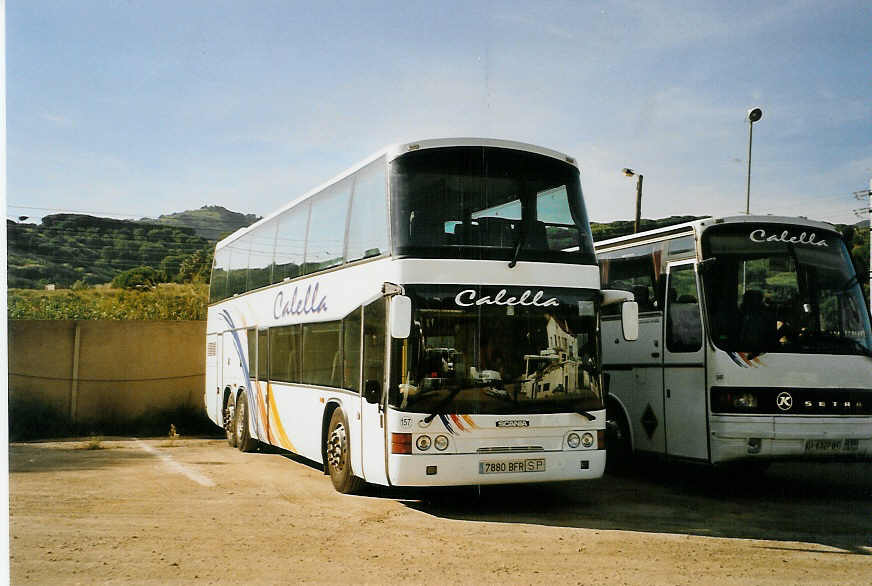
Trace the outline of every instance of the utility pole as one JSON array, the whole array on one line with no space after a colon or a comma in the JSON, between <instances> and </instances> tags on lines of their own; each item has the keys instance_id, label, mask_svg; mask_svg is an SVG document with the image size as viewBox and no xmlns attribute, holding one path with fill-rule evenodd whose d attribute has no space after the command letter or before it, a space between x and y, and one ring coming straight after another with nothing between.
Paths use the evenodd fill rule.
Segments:
<instances>
[{"instance_id":1,"label":"utility pole","mask_svg":"<svg viewBox=\"0 0 872 586\"><path fill-rule=\"evenodd\" d=\"M872 316L872 179L870 179L869 191L864 190L853 192L856 199L861 200L864 198L868 198L868 209L866 210L861 209L854 210L858 217L862 218L862 214L865 210L867 216L868 226L867 230L868 234L870 255L869 262L869 268L870 314Z\"/></svg>"},{"instance_id":2,"label":"utility pole","mask_svg":"<svg viewBox=\"0 0 872 586\"><path fill-rule=\"evenodd\" d=\"M642 194L643 176L642 174L638 174L630 168L625 168L621 171L628 177L637 176L636 189L636 205L635 210L634 233L638 233L640 228L641 220L641 208Z\"/></svg>"},{"instance_id":3,"label":"utility pole","mask_svg":"<svg viewBox=\"0 0 872 586\"><path fill-rule=\"evenodd\" d=\"M751 166L752 139L754 123L759 121L762 117L763 113L761 108L756 107L748 110L746 118L749 123L749 134L748 145L747 168L746 193L746 215L750 215L750 188Z\"/></svg>"}]
</instances>

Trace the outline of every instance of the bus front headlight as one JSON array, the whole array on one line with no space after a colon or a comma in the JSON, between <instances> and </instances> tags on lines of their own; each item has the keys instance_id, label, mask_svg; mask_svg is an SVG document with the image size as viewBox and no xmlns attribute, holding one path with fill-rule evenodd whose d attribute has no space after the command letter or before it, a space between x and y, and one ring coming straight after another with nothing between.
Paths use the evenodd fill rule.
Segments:
<instances>
[{"instance_id":1,"label":"bus front headlight","mask_svg":"<svg viewBox=\"0 0 872 586\"><path fill-rule=\"evenodd\" d=\"M590 432L586 432L582 435L582 439L581 443L584 448L590 448L594 445L595 441L594 435Z\"/></svg>"},{"instance_id":2,"label":"bus front headlight","mask_svg":"<svg viewBox=\"0 0 872 586\"><path fill-rule=\"evenodd\" d=\"M416 446L419 451L426 451L431 447L432 443L430 437L426 435L422 435L417 438L416 442Z\"/></svg>"},{"instance_id":3,"label":"bus front headlight","mask_svg":"<svg viewBox=\"0 0 872 586\"><path fill-rule=\"evenodd\" d=\"M436 449L440 451L444 451L448 448L449 442L447 436L443 435L437 435L434 441L434 445Z\"/></svg>"}]
</instances>

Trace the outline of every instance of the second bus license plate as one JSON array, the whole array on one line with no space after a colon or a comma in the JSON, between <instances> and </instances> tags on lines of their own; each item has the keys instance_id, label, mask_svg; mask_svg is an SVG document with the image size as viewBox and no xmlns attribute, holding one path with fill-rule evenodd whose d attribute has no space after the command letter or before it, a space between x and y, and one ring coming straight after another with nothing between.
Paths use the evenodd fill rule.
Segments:
<instances>
[{"instance_id":1,"label":"second bus license plate","mask_svg":"<svg viewBox=\"0 0 872 586\"><path fill-rule=\"evenodd\" d=\"M540 458L536 459L526 459L498 461L479 461L479 474L505 473L542 472L546 469L545 458Z\"/></svg>"},{"instance_id":2,"label":"second bus license plate","mask_svg":"<svg viewBox=\"0 0 872 586\"><path fill-rule=\"evenodd\" d=\"M805 452L810 453L857 452L860 444L858 439L816 439L814 440L806 440L805 445Z\"/></svg>"}]
</instances>

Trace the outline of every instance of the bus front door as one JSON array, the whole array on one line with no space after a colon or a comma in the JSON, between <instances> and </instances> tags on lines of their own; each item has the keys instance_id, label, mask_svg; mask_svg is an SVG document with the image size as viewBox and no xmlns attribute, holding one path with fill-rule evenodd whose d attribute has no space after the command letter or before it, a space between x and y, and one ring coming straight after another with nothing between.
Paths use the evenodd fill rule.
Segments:
<instances>
[{"instance_id":1,"label":"bus front door","mask_svg":"<svg viewBox=\"0 0 872 586\"><path fill-rule=\"evenodd\" d=\"M386 417L385 410L387 373L385 356L388 342L386 323L386 298L381 298L364 307L363 320L363 390L368 386L376 386L381 389L380 398L377 403L369 403L362 395L361 402L361 440L360 444L363 472L366 481L379 484L387 484L386 457Z\"/></svg>"},{"instance_id":2,"label":"bus front door","mask_svg":"<svg viewBox=\"0 0 872 586\"><path fill-rule=\"evenodd\" d=\"M697 281L694 261L684 261L669 264L665 311L663 387L666 435L666 453L671 456L694 459L708 460L707 414L705 387L705 363L702 326Z\"/></svg>"}]
</instances>

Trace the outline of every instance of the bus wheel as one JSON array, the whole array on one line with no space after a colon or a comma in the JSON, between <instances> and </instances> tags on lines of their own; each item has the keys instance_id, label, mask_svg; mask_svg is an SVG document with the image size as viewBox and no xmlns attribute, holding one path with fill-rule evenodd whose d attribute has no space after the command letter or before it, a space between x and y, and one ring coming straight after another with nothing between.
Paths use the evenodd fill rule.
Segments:
<instances>
[{"instance_id":1,"label":"bus wheel","mask_svg":"<svg viewBox=\"0 0 872 586\"><path fill-rule=\"evenodd\" d=\"M620 409L615 405L609 405L607 409L606 422L606 468L608 472L618 474L627 472L630 468L630 461L632 457L632 448L628 424Z\"/></svg>"},{"instance_id":2,"label":"bus wheel","mask_svg":"<svg viewBox=\"0 0 872 586\"><path fill-rule=\"evenodd\" d=\"M236 426L235 419L235 411L229 398L227 399L223 413L223 425L228 443L232 448L237 446Z\"/></svg>"},{"instance_id":3,"label":"bus wheel","mask_svg":"<svg viewBox=\"0 0 872 586\"><path fill-rule=\"evenodd\" d=\"M235 435L238 448L243 452L254 452L257 448L258 442L250 436L248 418L248 406L245 392L241 392L236 402L235 417Z\"/></svg>"},{"instance_id":4,"label":"bus wheel","mask_svg":"<svg viewBox=\"0 0 872 586\"><path fill-rule=\"evenodd\" d=\"M329 423L325 449L326 457L326 466L335 489L341 493L348 494L356 492L362 484L361 478L353 476L350 465L348 431L346 419L341 409L337 408L333 413Z\"/></svg>"}]
</instances>

